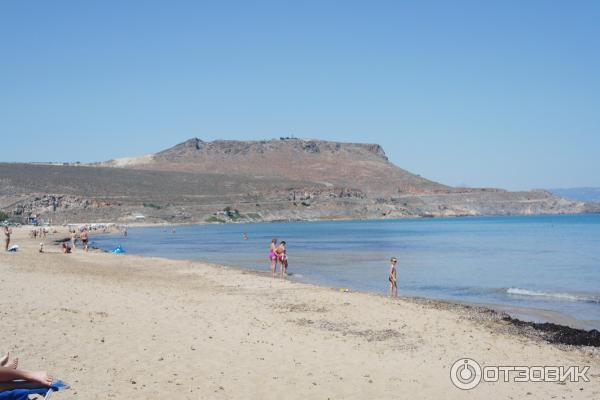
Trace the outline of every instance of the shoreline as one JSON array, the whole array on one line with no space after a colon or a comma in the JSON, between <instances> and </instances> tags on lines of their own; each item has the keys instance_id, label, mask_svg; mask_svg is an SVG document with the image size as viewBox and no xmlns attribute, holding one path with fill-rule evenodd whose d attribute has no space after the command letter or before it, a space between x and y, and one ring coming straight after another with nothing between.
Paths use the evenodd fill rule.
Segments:
<instances>
[{"instance_id":1,"label":"shoreline","mask_svg":"<svg viewBox=\"0 0 600 400\"><path fill-rule=\"evenodd\" d=\"M424 301L445 303L457 306L465 306L484 309L500 314L506 314L515 324L519 323L534 324L535 329L542 330L539 325L549 324L556 325L552 332L560 332L562 327L587 332L583 336L579 333L572 332L569 336L579 336L578 342L588 337L595 343L596 337L589 332L600 330L595 325L599 320L586 321L578 319L557 311L541 308L495 303L471 301L464 301L456 299L447 299L415 295L404 295L399 296L408 301ZM269 271L251 268L215 263L201 259L188 259L170 258L166 256L157 256L125 253L124 255L133 255L141 257L162 258L166 260L185 260L191 262L197 262L215 265L235 270L253 273L259 276L269 276ZM296 283L314 285L333 290L339 290L343 288L325 283L311 283L298 281L291 275L288 279ZM384 298L388 297L386 294L349 288L352 292L380 296ZM153 227L160 228L162 224L141 224L134 227L142 228ZM94 235L115 234L114 232L95 232ZM562 342L571 343L569 337L562 337ZM206 224L179 224L180 226L201 225ZM100 251L111 252L96 247ZM472 218L479 218L478 215ZM173 224L169 226L179 226Z\"/></svg>"},{"instance_id":2,"label":"shoreline","mask_svg":"<svg viewBox=\"0 0 600 400\"><path fill-rule=\"evenodd\" d=\"M300 285L312 286L336 292L353 293L385 299L391 301L400 300L439 309L443 309L461 312L470 312L478 314L483 318L497 319L510 322L515 328L514 334L542 339L548 343L579 346L600 347L600 331L594 328L586 329L582 322L567 315L555 311L525 307L506 306L499 304L468 302L430 298L422 296L408 296L402 295L392 298L385 294L354 289L329 286L324 284L301 282L290 278L284 280ZM173 259L166 257L149 256L125 253L118 255L174 261L182 260L192 263L201 263L227 270L231 270L260 277L264 279L272 279L269 271L264 271L208 262L208 261L188 259ZM523 319L522 316L532 316L532 320ZM94 249L98 251L107 252L101 249ZM276 276L275 280L282 280Z\"/></svg>"},{"instance_id":3,"label":"shoreline","mask_svg":"<svg viewBox=\"0 0 600 400\"><path fill-rule=\"evenodd\" d=\"M459 308L463 307L477 309L485 313L499 314L503 320L509 321L516 326L528 326L537 331L544 331L545 333L539 336L551 343L556 343L576 345L586 345L581 343L589 342L594 347L600 347L600 330L586 327L585 322L556 311L530 307L524 307L491 303L484 303L445 299L439 299L422 296L408 295L401 295L396 298L420 304L426 303L449 308ZM139 254L122 253L118 256L139 257L145 259L162 259L168 261L184 261L209 265L219 268L235 270L241 273L246 273L265 278L270 278L270 272L257 269L214 263L205 260L183 259L177 259L160 256L151 256ZM340 292L343 288L331 286L325 284L301 282L294 279L293 275L285 280L301 285L314 286ZM348 292L359 293L393 300L386 294L355 289L344 289ZM56 246L61 243L71 241L70 235L59 239L54 239L52 243ZM115 234L112 232L90 231L90 236ZM90 250L109 254L113 254L109 251L97 247L90 246ZM163 224L141 224L134 227L159 227ZM552 334L558 334L569 330L569 334L554 338ZM195 223L179 224L176 226L198 225ZM548 324L553 327L548 331Z\"/></svg>"},{"instance_id":4,"label":"shoreline","mask_svg":"<svg viewBox=\"0 0 600 400\"><path fill-rule=\"evenodd\" d=\"M189 222L184 221L168 222L164 220L156 221L138 222L126 220L119 220L115 222L102 222L62 223L58 225L50 225L38 224L35 228L46 227L64 227L68 225L86 225L101 224L124 225L135 228L140 227L182 226L197 225L225 225L229 224L233 225L271 223L275 224L279 223L296 222L350 222L354 221L361 222L375 221L382 222L389 221L426 220L430 219L443 220L489 218L518 217L553 217L583 216L587 215L594 216L600 214L600 210L594 211L546 213L519 213L497 214L472 214L438 215L427 214L411 215L395 215L391 218L383 217L372 218L336 217L310 218L268 219L259 220L251 219L239 221L240 220L226 220L223 222L209 222L205 220L201 220ZM18 223L18 227L28 228L34 226L21 223Z\"/></svg>"},{"instance_id":5,"label":"shoreline","mask_svg":"<svg viewBox=\"0 0 600 400\"><path fill-rule=\"evenodd\" d=\"M467 214L443 215L424 214L412 215L395 215L390 218L357 218L341 216L337 217L286 219L256 220L246 220L242 221L226 220L223 222L209 222L205 221L185 222L137 222L114 222L114 224L124 224L133 227L149 227L165 225L174 226L201 225L247 224L274 223L301 222L344 222L359 221L363 222L368 221L396 221L419 220L437 219L446 220L476 218L491 218L514 217L536 217L596 215L600 214L600 211L584 211L576 213L547 213L517 214Z\"/></svg>"},{"instance_id":6,"label":"shoreline","mask_svg":"<svg viewBox=\"0 0 600 400\"><path fill-rule=\"evenodd\" d=\"M418 304L424 304L436 308L442 308L450 310L474 310L479 313L493 316L505 321L509 321L515 328L515 333L521 335L540 338L550 343L583 346L600 347L600 330L593 328L586 328L585 321L581 321L556 311L529 307L521 307L490 303L483 303L430 298L423 296L414 296L400 295L394 299L385 294L355 289L330 286L325 284L301 282L294 279L293 275L284 280L299 285L314 286L335 292L354 293L386 299L393 301L397 299ZM260 277L264 279L272 279L269 271L215 263L203 260L185 259L175 259L162 256L152 256L140 254L121 253L117 256L132 257L138 257L144 259L158 259L175 262L180 261L204 264L227 270L233 270L243 274L248 274ZM94 247L89 247L95 251L112 255L110 251ZM279 276L274 280L282 280Z\"/></svg>"},{"instance_id":7,"label":"shoreline","mask_svg":"<svg viewBox=\"0 0 600 400\"><path fill-rule=\"evenodd\" d=\"M394 399L399 397L463 399L465 392L453 386L449 378L450 365L462 357L470 357L485 365L590 365L592 375L600 371L600 348L550 343L529 327L518 327L490 309L417 298L388 298L374 293L345 292L321 286L271 278L258 272L199 262L133 255L117 255L94 250L84 253L79 247L73 254L63 254L50 242L63 236L59 232L48 237L46 253L38 253L39 240L28 238L26 229L13 235L20 251L0 254L0 302L3 312L4 348L19 355L25 369L46 369L73 387L60 395L67 400L79 398L106 399L107 381L115 398L247 398L250 392L263 399L348 398ZM598 378L589 382L484 384L469 393L473 399L524 397L539 399L583 393L584 398L597 398L600 388Z\"/></svg>"}]
</instances>

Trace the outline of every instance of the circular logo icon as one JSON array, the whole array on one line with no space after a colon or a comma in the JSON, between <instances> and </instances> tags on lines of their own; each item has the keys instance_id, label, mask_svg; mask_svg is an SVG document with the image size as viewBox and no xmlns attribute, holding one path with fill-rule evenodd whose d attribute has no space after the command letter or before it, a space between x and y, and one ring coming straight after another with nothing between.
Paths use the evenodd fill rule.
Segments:
<instances>
[{"instance_id":1,"label":"circular logo icon","mask_svg":"<svg viewBox=\"0 0 600 400\"><path fill-rule=\"evenodd\" d=\"M475 388L480 383L482 375L482 370L480 365L472 359L468 358L463 358L456 361L451 367L450 376L452 382L458 389L467 390Z\"/></svg>"}]
</instances>

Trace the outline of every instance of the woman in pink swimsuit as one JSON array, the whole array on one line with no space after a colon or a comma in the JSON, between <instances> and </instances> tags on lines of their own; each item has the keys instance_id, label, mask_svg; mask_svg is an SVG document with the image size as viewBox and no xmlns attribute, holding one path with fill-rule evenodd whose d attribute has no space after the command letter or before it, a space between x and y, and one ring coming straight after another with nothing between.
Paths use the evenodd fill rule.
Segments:
<instances>
[{"instance_id":1,"label":"woman in pink swimsuit","mask_svg":"<svg viewBox=\"0 0 600 400\"><path fill-rule=\"evenodd\" d=\"M277 263L277 255L276 251L277 247L277 239L273 238L270 245L269 250L269 255L270 265L272 273L272 277L275 278Z\"/></svg>"}]
</instances>

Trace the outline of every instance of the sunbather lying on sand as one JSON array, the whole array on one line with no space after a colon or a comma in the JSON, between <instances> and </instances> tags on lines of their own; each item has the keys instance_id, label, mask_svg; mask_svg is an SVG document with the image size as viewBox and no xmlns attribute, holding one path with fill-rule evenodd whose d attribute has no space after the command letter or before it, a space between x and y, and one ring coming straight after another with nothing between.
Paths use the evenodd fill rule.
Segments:
<instances>
[{"instance_id":1,"label":"sunbather lying on sand","mask_svg":"<svg viewBox=\"0 0 600 400\"><path fill-rule=\"evenodd\" d=\"M26 371L17 369L18 363L18 359L10 360L10 356L8 352L4 357L0 358L0 391L17 388L34 387L45 386L49 387L53 383L53 378L44 371ZM13 382L16 381L25 381L23 382Z\"/></svg>"}]
</instances>

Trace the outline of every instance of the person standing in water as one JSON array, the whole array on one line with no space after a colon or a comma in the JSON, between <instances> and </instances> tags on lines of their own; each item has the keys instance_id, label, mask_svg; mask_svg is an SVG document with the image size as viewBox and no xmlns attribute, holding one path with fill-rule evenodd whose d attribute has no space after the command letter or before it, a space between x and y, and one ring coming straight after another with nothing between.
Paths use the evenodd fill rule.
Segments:
<instances>
[{"instance_id":1,"label":"person standing in water","mask_svg":"<svg viewBox=\"0 0 600 400\"><path fill-rule=\"evenodd\" d=\"M71 234L71 247L74 251L75 248L75 245L77 237L76 230L74 229Z\"/></svg>"},{"instance_id":2,"label":"person standing in water","mask_svg":"<svg viewBox=\"0 0 600 400\"><path fill-rule=\"evenodd\" d=\"M88 233L87 229L84 229L81 233L80 238L83 244L83 245L85 252L88 252L88 248L89 246L88 244L89 240Z\"/></svg>"},{"instance_id":3,"label":"person standing in water","mask_svg":"<svg viewBox=\"0 0 600 400\"><path fill-rule=\"evenodd\" d=\"M279 261L281 270L280 272L281 278L284 278L287 273L287 268L288 264L286 250L286 242L282 240L276 250L277 256L278 261Z\"/></svg>"},{"instance_id":4,"label":"person standing in water","mask_svg":"<svg viewBox=\"0 0 600 400\"><path fill-rule=\"evenodd\" d=\"M396 267L397 263L397 259L393 256L390 261L390 266L388 280L389 280L389 284L390 296L393 297L397 297L397 271Z\"/></svg>"},{"instance_id":5,"label":"person standing in water","mask_svg":"<svg viewBox=\"0 0 600 400\"><path fill-rule=\"evenodd\" d=\"M269 255L268 255L270 262L270 266L272 274L272 278L275 278L277 263L277 239L273 238L270 245L269 250Z\"/></svg>"}]
</instances>

